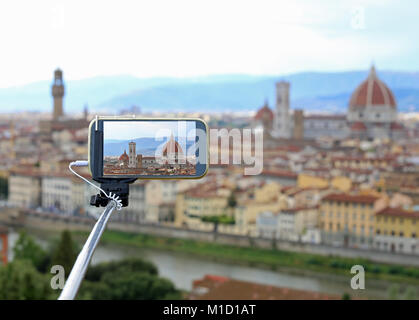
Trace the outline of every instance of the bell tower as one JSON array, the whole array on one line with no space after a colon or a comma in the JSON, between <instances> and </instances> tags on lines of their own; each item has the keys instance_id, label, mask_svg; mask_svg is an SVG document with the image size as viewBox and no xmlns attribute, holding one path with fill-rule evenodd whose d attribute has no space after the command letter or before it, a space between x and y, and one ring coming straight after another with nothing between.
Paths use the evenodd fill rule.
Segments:
<instances>
[{"instance_id":1,"label":"bell tower","mask_svg":"<svg viewBox=\"0 0 419 320\"><path fill-rule=\"evenodd\" d=\"M290 102L289 98L290 82L281 81L276 83L276 93L277 93L275 114L274 115L274 135L278 138L290 138L291 133L289 112Z\"/></svg>"},{"instance_id":2,"label":"bell tower","mask_svg":"<svg viewBox=\"0 0 419 320\"><path fill-rule=\"evenodd\" d=\"M63 75L62 71L58 67L54 72L54 81L52 86L53 106L53 119L55 120L59 118L64 115L63 108L64 87L63 82Z\"/></svg>"}]
</instances>

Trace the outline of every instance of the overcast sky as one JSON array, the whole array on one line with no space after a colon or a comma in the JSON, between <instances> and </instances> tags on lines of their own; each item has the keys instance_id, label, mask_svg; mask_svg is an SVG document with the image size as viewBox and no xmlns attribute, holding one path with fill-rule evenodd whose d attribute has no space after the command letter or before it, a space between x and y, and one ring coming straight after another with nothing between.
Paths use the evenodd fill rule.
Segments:
<instances>
[{"instance_id":1,"label":"overcast sky","mask_svg":"<svg viewBox=\"0 0 419 320\"><path fill-rule=\"evenodd\" d=\"M0 38L1 42L0 77L0 88L42 80L51 80L54 68L59 67L64 70L65 79L78 79L103 75L128 74L141 77L165 76L180 77L214 74L240 73L255 74L283 74L301 71L322 71L363 70L368 69L372 61L382 70L396 70L419 71L419 58L418 23L419 2L414 0L321 0L273 1L196 0L108 1L104 0L38 1L1 0L0 5Z\"/></svg>"},{"instance_id":2,"label":"overcast sky","mask_svg":"<svg viewBox=\"0 0 419 320\"><path fill-rule=\"evenodd\" d=\"M104 141L111 139L120 140L133 140L139 138L155 138L164 141L170 138L171 133L177 141L181 136L183 140L188 137L195 137L195 121L104 121Z\"/></svg>"}]
</instances>

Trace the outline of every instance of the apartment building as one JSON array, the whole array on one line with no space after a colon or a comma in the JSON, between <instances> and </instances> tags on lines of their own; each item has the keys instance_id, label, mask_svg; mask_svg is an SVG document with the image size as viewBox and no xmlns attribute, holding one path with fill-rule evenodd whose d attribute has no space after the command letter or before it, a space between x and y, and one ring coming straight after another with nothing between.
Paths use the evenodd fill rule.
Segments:
<instances>
[{"instance_id":1,"label":"apartment building","mask_svg":"<svg viewBox=\"0 0 419 320\"><path fill-rule=\"evenodd\" d=\"M12 205L20 207L31 208L38 208L41 204L41 181L42 181L40 173L33 170L21 170L15 169L10 171L9 182L8 202Z\"/></svg>"},{"instance_id":2,"label":"apartment building","mask_svg":"<svg viewBox=\"0 0 419 320\"><path fill-rule=\"evenodd\" d=\"M42 207L48 210L60 212L61 213L72 214L72 212L75 207L73 204L73 200L72 189L73 189L71 176L64 174L60 174L56 173L58 174L44 175L42 178Z\"/></svg>"},{"instance_id":3,"label":"apartment building","mask_svg":"<svg viewBox=\"0 0 419 320\"><path fill-rule=\"evenodd\" d=\"M265 238L286 240L291 241L302 241L307 238L307 233L312 232L318 227L318 206L313 207L288 208L275 212L269 212L269 211L261 213L257 218L257 225L258 235ZM310 234L309 241L312 242L318 242L319 236L313 238Z\"/></svg>"},{"instance_id":4,"label":"apartment building","mask_svg":"<svg viewBox=\"0 0 419 320\"><path fill-rule=\"evenodd\" d=\"M373 243L374 231L374 221L375 213L385 208L387 205L388 200L386 196L382 195L352 194L345 194L331 194L324 197L320 203L320 227L322 234L322 242L327 244L366 248L371 247Z\"/></svg>"},{"instance_id":5,"label":"apartment building","mask_svg":"<svg viewBox=\"0 0 419 320\"><path fill-rule=\"evenodd\" d=\"M419 234L419 211L408 210L401 208L396 208L386 207L375 214L375 227L374 248L385 251L412 254L419 254L419 242L418 238Z\"/></svg>"}]
</instances>

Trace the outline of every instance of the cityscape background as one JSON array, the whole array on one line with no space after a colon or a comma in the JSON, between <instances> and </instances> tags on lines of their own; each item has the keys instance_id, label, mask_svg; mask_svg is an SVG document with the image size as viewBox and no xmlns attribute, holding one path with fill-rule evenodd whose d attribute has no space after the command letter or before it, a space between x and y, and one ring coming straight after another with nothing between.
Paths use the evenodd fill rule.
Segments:
<instances>
[{"instance_id":1,"label":"cityscape background","mask_svg":"<svg viewBox=\"0 0 419 320\"><path fill-rule=\"evenodd\" d=\"M91 1L25 3L26 10L11 2L0 3L1 22L6 50L0 64L0 236L1 242L0 299L55 299L60 291L50 288L51 265L62 264L68 273L81 246L101 209L88 205L96 191L68 171L69 162L88 158L88 122L97 115L127 115L140 117L200 117L213 129L264 129L263 171L257 176L244 176L244 164L211 164L207 176L200 180L138 180L130 186L130 205L113 216L79 294L79 299L418 299L419 289L419 70L418 42L412 41L418 28L414 1L404 6L395 1L326 1L315 5L308 1L241 1L201 3L183 0L175 3L162 1L146 5L128 1L116 4ZM350 285L352 265L362 265L366 273L366 290L354 290ZM210 153L232 152L237 146L231 140L229 146L214 145ZM77 169L85 178L92 179L86 169ZM129 164L129 155L117 160Z\"/></svg>"}]
</instances>

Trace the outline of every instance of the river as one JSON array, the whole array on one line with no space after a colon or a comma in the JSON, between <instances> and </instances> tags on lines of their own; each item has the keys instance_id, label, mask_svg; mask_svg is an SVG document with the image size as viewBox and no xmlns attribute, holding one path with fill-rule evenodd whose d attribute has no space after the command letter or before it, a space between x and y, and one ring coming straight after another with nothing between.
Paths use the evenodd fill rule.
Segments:
<instances>
[{"instance_id":1,"label":"river","mask_svg":"<svg viewBox=\"0 0 419 320\"><path fill-rule=\"evenodd\" d=\"M348 271L348 277L302 272L298 270L269 270L261 268L209 260L191 255L175 252L146 249L113 245L99 245L92 259L92 264L114 260L119 260L128 257L140 257L152 262L157 266L160 275L171 280L179 289L191 290L193 281L201 278L207 274L219 275L241 280L281 287L285 287L341 295L346 292L352 296L371 298L388 298L388 283L383 281L366 281L366 290L353 290L350 286L351 275ZM44 248L48 247L48 237L38 232L30 231L31 236ZM18 237L16 232L12 231L9 235L9 248L13 247ZM13 260L13 250L9 250L9 260ZM419 285L416 289L419 293Z\"/></svg>"}]
</instances>

